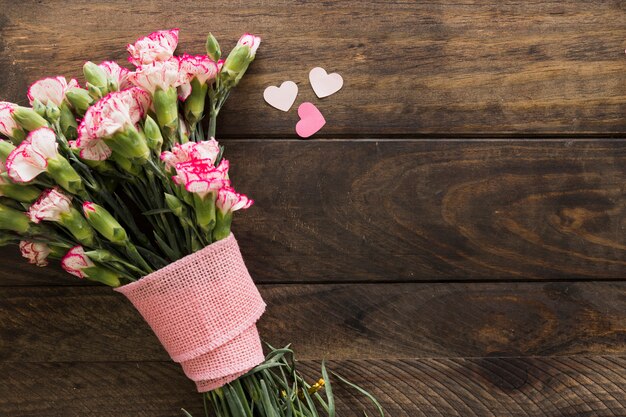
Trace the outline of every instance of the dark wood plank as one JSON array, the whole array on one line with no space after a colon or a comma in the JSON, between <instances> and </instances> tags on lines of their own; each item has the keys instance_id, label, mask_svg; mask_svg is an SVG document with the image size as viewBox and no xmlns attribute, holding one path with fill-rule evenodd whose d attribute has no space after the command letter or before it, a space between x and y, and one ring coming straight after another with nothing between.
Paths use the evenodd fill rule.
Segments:
<instances>
[{"instance_id":1,"label":"dark wood plank","mask_svg":"<svg viewBox=\"0 0 626 417\"><path fill-rule=\"evenodd\" d=\"M234 228L251 273L259 283L279 282L397 281L622 279L626 277L626 142L608 140L596 141L438 141L353 141L290 142L278 141L226 141L228 158L232 161L232 175L236 188L256 199L254 208L236 216ZM55 270L40 270L31 277L35 268L26 268L11 261L1 268L0 281L3 285L54 283L75 284L81 283L71 276L64 277ZM2 253L16 252L10 247Z\"/></svg>"},{"instance_id":2,"label":"dark wood plank","mask_svg":"<svg viewBox=\"0 0 626 417\"><path fill-rule=\"evenodd\" d=\"M626 354L626 283L502 283L498 284L375 284L353 285L285 285L260 287L269 309L258 324L262 337L277 347L292 343L303 359L411 358L420 357L540 356L552 355ZM20 362L121 361L164 360L169 359L149 328L124 298L106 288L74 288L70 287L26 288L1 288L0 296L0 361Z\"/></svg>"},{"instance_id":3,"label":"dark wood plank","mask_svg":"<svg viewBox=\"0 0 626 417\"><path fill-rule=\"evenodd\" d=\"M27 86L40 77L59 74L78 75L84 60L126 59L124 47L139 36L158 29L178 26L182 28L181 51L201 53L208 30L220 36L227 51L243 31L259 33L265 40L250 74L227 106L219 131L220 136L295 136L296 110L286 114L263 105L262 92L266 86L294 79L302 90L297 103L313 99L329 121L319 136L356 135L409 135L421 133L487 135L508 133L569 134L608 134L626 132L626 76L624 58L626 9L620 1L591 2L580 0L529 2L523 0L454 2L440 0L425 2L388 1L371 3L354 0L317 2L283 1L279 3L215 1L206 9L195 1L157 2L142 0L133 2L131 14L125 1L61 1L41 6L38 2L2 0L0 26L0 98L24 102ZM322 101L315 99L308 83L308 71L317 65L342 73L347 83L343 91Z\"/></svg>"},{"instance_id":4,"label":"dark wood plank","mask_svg":"<svg viewBox=\"0 0 626 417\"><path fill-rule=\"evenodd\" d=\"M376 395L391 417L461 416L466 417L575 417L620 417L626 414L626 357L600 357L504 358L379 360L355 361L331 361L328 366L342 375L361 385ZM166 417L181 415L179 408L184 406L197 417L203 415L200 397L173 363L97 362L51 364L47 363L0 364L0 414L16 417L127 416ZM336 384L334 389L338 398L337 415L344 417L361 417L363 408L370 406L364 398ZM311 379L319 377L319 362L304 361L300 366Z\"/></svg>"}]
</instances>

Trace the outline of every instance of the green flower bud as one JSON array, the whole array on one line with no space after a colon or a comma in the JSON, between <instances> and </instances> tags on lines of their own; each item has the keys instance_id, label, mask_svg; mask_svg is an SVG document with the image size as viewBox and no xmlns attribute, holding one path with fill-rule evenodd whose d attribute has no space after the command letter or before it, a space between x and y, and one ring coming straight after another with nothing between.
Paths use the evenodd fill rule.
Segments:
<instances>
[{"instance_id":1,"label":"green flower bud","mask_svg":"<svg viewBox=\"0 0 626 417\"><path fill-rule=\"evenodd\" d=\"M66 93L66 97L76 112L79 116L83 116L89 107L94 101L93 99L87 90L80 88L70 88Z\"/></svg>"},{"instance_id":2,"label":"green flower bud","mask_svg":"<svg viewBox=\"0 0 626 417\"><path fill-rule=\"evenodd\" d=\"M168 207L177 217L181 217L186 214L186 210L182 202L178 198L173 195L164 192L165 201Z\"/></svg>"},{"instance_id":3,"label":"green flower bud","mask_svg":"<svg viewBox=\"0 0 626 417\"><path fill-rule=\"evenodd\" d=\"M212 60L216 62L220 59L221 55L221 50L218 42L216 38L209 32L206 43L206 48L207 54Z\"/></svg>"},{"instance_id":4,"label":"green flower bud","mask_svg":"<svg viewBox=\"0 0 626 417\"><path fill-rule=\"evenodd\" d=\"M67 139L75 139L77 136L77 128L78 126L74 115L66 102L61 104L60 111L60 126L62 131L64 135Z\"/></svg>"},{"instance_id":5,"label":"green flower bud","mask_svg":"<svg viewBox=\"0 0 626 417\"><path fill-rule=\"evenodd\" d=\"M184 103L185 117L192 127L203 118L204 111L208 88L208 83L201 84L197 78L193 78L190 84L192 88L191 94L187 98Z\"/></svg>"},{"instance_id":6,"label":"green flower bud","mask_svg":"<svg viewBox=\"0 0 626 417\"><path fill-rule=\"evenodd\" d=\"M29 219L26 213L17 210L9 207L3 204L0 204L0 230L8 230L23 234L29 230L30 226Z\"/></svg>"},{"instance_id":7,"label":"green flower bud","mask_svg":"<svg viewBox=\"0 0 626 417\"><path fill-rule=\"evenodd\" d=\"M92 97L94 100L98 100L102 98L103 96L102 92L101 92L100 88L97 87L89 83L86 83L86 85L88 92Z\"/></svg>"},{"instance_id":8,"label":"green flower bud","mask_svg":"<svg viewBox=\"0 0 626 417\"><path fill-rule=\"evenodd\" d=\"M54 104L50 101L46 107L45 117L51 122L54 123L58 121L61 113L59 107Z\"/></svg>"},{"instance_id":9,"label":"green flower bud","mask_svg":"<svg viewBox=\"0 0 626 417\"><path fill-rule=\"evenodd\" d=\"M40 100L36 99L35 98L32 104L32 107L35 112L41 116L44 117L46 116L46 107Z\"/></svg>"},{"instance_id":10,"label":"green flower bud","mask_svg":"<svg viewBox=\"0 0 626 417\"><path fill-rule=\"evenodd\" d=\"M19 107L14 110L13 116L14 120L23 128L29 131L35 130L41 127L49 127L48 122L41 116L31 108Z\"/></svg>"},{"instance_id":11,"label":"green flower bud","mask_svg":"<svg viewBox=\"0 0 626 417\"><path fill-rule=\"evenodd\" d=\"M104 208L92 202L83 202L83 211L87 219L93 228L97 230L100 234L112 243L123 244L128 241L128 236L125 230L113 216Z\"/></svg>"},{"instance_id":12,"label":"green flower bud","mask_svg":"<svg viewBox=\"0 0 626 417\"><path fill-rule=\"evenodd\" d=\"M101 68L97 65L90 61L89 61L84 64L83 68L83 72L86 80L90 85L99 89L102 96L108 94L108 80L106 72Z\"/></svg>"},{"instance_id":13,"label":"green flower bud","mask_svg":"<svg viewBox=\"0 0 626 417\"><path fill-rule=\"evenodd\" d=\"M161 132L157 123L150 116L146 116L146 119L144 125L144 133L146 137L147 144L150 149L160 152L162 148L163 142L163 138Z\"/></svg>"}]
</instances>

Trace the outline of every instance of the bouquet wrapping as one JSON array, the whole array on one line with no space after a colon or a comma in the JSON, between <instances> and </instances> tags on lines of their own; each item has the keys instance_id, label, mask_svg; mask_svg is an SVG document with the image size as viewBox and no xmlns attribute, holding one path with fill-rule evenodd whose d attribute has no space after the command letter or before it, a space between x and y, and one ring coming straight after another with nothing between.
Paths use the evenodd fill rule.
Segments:
<instances>
[{"instance_id":1,"label":"bouquet wrapping","mask_svg":"<svg viewBox=\"0 0 626 417\"><path fill-rule=\"evenodd\" d=\"M180 363L187 377L195 382L199 392L210 391L232 381L264 360L263 350L255 324L265 310L265 305L247 270L234 236L230 234L227 238L210 245L138 280L115 289L126 296L133 304L153 330L173 361Z\"/></svg>"}]
</instances>

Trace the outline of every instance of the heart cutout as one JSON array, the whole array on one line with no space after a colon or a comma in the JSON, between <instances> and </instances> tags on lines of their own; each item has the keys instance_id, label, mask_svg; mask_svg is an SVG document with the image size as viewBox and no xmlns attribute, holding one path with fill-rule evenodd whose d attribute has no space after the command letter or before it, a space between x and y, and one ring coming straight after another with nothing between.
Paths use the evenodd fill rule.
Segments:
<instances>
[{"instance_id":1,"label":"heart cutout","mask_svg":"<svg viewBox=\"0 0 626 417\"><path fill-rule=\"evenodd\" d=\"M316 67L309 72L309 79L312 87L315 93L319 98L323 98L332 95L341 89L343 85L343 78L337 73L328 74L324 68Z\"/></svg>"},{"instance_id":2,"label":"heart cutout","mask_svg":"<svg viewBox=\"0 0 626 417\"><path fill-rule=\"evenodd\" d=\"M268 104L277 109L287 112L291 107L295 101L298 93L298 87L294 81L284 81L280 87L272 86L267 87L264 91L263 97Z\"/></svg>"},{"instance_id":3,"label":"heart cutout","mask_svg":"<svg viewBox=\"0 0 626 417\"><path fill-rule=\"evenodd\" d=\"M309 102L303 102L298 108L298 114L301 120L296 125L296 133L303 138L308 138L317 132L325 125L326 121L317 107L313 104Z\"/></svg>"}]
</instances>

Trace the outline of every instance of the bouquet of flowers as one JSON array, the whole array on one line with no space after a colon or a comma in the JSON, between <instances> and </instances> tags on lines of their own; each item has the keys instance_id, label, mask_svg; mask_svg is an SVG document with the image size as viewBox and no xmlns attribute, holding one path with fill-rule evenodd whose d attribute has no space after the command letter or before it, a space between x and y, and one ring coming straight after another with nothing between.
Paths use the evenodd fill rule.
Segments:
<instances>
[{"instance_id":1,"label":"bouquet of flowers","mask_svg":"<svg viewBox=\"0 0 626 417\"><path fill-rule=\"evenodd\" d=\"M217 114L254 59L261 39L246 33L224 60L217 40L209 33L206 45L207 55L173 55L178 43L178 29L154 32L127 47L134 71L112 62L84 63L85 86L61 76L37 81L27 91L31 108L0 101L0 133L9 139L0 141L0 244L18 244L22 254L33 264L46 267L49 259L57 259L66 271L78 277L100 282L125 295L147 321L173 360L180 363L186 375L195 382L204 399L207 413L210 403L217 416L316 416L321 412L334 416L334 402L330 380L323 364L320 380L310 385L296 370L292 349L268 347L269 353L265 357L255 324L266 307L245 266L231 228L233 213L250 207L254 201L233 189L229 175L230 165L215 137ZM373 400L382 415L379 404L368 393L344 380L347 384Z\"/></svg>"}]
</instances>

